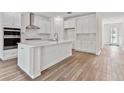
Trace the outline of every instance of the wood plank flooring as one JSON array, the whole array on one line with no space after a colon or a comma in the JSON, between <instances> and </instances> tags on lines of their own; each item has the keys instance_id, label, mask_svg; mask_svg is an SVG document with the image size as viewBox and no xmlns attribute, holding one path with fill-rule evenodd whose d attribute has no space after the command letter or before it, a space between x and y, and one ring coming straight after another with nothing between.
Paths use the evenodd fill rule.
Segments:
<instances>
[{"instance_id":1,"label":"wood plank flooring","mask_svg":"<svg viewBox=\"0 0 124 93\"><path fill-rule=\"evenodd\" d=\"M29 77L16 65L17 61L16 59L10 60L9 60L6 62L0 62L0 80L8 81L12 80L11 81L48 81L109 81L124 80L124 51L122 51L119 47L113 46L106 46L102 51L102 52L100 56L96 56L91 54L79 52L74 51L72 56L68 58L53 66L46 70L41 73L42 75L37 78L33 80Z\"/></svg>"}]
</instances>

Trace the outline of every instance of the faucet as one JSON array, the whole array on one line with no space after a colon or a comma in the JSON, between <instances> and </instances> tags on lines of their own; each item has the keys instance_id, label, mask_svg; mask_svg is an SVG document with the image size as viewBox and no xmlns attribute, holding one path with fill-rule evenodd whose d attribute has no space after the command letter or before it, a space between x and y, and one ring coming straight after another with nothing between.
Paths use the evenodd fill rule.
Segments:
<instances>
[{"instance_id":1,"label":"faucet","mask_svg":"<svg viewBox=\"0 0 124 93\"><path fill-rule=\"evenodd\" d=\"M58 33L54 33L55 40L58 41Z\"/></svg>"}]
</instances>

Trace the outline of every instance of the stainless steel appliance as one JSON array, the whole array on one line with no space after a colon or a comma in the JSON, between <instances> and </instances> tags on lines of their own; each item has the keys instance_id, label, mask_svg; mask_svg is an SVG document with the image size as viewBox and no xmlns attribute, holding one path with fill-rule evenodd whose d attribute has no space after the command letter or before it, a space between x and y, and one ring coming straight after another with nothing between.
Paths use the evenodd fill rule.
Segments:
<instances>
[{"instance_id":1,"label":"stainless steel appliance","mask_svg":"<svg viewBox=\"0 0 124 93\"><path fill-rule=\"evenodd\" d=\"M13 49L17 48L17 43L21 42L20 41L20 33L21 29L19 28L15 28L5 27L3 28L4 32L4 50Z\"/></svg>"},{"instance_id":2,"label":"stainless steel appliance","mask_svg":"<svg viewBox=\"0 0 124 93\"><path fill-rule=\"evenodd\" d=\"M25 29L39 29L41 28L35 25L34 24L34 13L29 13L29 25L25 27L27 28Z\"/></svg>"}]
</instances>

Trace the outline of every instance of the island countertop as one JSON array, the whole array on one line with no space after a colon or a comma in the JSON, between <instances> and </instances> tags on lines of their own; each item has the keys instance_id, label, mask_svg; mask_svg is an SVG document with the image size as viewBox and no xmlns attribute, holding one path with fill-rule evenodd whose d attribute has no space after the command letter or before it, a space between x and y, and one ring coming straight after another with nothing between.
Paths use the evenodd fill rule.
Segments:
<instances>
[{"instance_id":1,"label":"island countertop","mask_svg":"<svg viewBox=\"0 0 124 93\"><path fill-rule=\"evenodd\" d=\"M25 45L29 47L35 47L48 46L58 44L67 43L71 42L70 43L73 41L69 40L64 40L60 41L34 41L24 42L18 43L18 45L21 44Z\"/></svg>"}]
</instances>

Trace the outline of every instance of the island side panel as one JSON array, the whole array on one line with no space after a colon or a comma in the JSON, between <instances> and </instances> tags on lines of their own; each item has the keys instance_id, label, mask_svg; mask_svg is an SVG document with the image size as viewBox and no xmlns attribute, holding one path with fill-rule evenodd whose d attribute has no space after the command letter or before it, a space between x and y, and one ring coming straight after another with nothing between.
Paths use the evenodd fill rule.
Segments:
<instances>
[{"instance_id":1,"label":"island side panel","mask_svg":"<svg viewBox=\"0 0 124 93\"><path fill-rule=\"evenodd\" d=\"M40 52L41 48L39 47L31 47L24 44L18 44L18 66L26 73L33 79L39 76L40 75L41 75L40 65L41 59L41 50Z\"/></svg>"},{"instance_id":2,"label":"island side panel","mask_svg":"<svg viewBox=\"0 0 124 93\"><path fill-rule=\"evenodd\" d=\"M59 62L60 62L66 58L72 55L72 42L65 42L67 43L62 43L54 45L48 46L44 46L43 49L42 56L41 67L41 71L46 69L53 65L54 65Z\"/></svg>"},{"instance_id":3,"label":"island side panel","mask_svg":"<svg viewBox=\"0 0 124 93\"><path fill-rule=\"evenodd\" d=\"M29 74L32 79L33 79L41 75L41 74L40 66L41 58L42 47L32 47L34 48L30 48L30 59L29 57L30 67L29 65L30 69Z\"/></svg>"}]
</instances>

